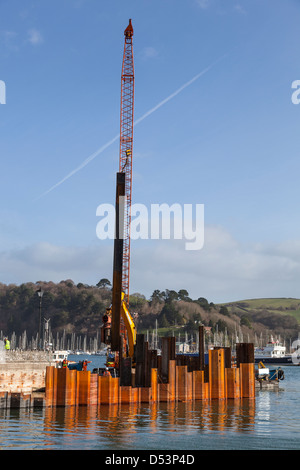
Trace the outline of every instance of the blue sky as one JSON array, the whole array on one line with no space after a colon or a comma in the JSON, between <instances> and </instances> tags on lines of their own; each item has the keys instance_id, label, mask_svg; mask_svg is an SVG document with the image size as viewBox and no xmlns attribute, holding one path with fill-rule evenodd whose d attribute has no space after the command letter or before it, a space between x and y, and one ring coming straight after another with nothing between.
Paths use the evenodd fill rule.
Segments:
<instances>
[{"instance_id":1,"label":"blue sky","mask_svg":"<svg viewBox=\"0 0 300 470\"><path fill-rule=\"evenodd\" d=\"M299 47L300 1L294 0L118 0L109 2L100 0L0 0L0 79L6 83L6 105L0 105L0 147L1 161L0 184L0 283L17 283L70 279L94 285L103 277L112 278L112 240L100 241L96 235L96 209L100 203L114 203L119 146L117 140L71 176L66 177L119 133L120 113L120 79L124 37L123 32L131 17L134 29L135 96L135 119L139 119L202 71L209 70L138 124L134 131L133 174L133 203L142 203L149 207L153 203L205 204L205 242L202 250L187 252L183 240L139 240L132 242L131 269L131 292L139 292L149 297L154 289L187 289L192 298L205 297L210 301L218 302L261 297L299 297L300 255L299 188L300 107L292 103L292 82L300 78Z\"/></svg>"}]
</instances>

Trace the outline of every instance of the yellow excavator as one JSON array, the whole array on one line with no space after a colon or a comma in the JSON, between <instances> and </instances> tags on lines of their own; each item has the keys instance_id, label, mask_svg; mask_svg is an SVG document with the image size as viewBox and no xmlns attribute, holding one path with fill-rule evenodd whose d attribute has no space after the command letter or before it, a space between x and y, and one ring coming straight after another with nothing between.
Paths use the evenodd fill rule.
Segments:
<instances>
[{"instance_id":1,"label":"yellow excavator","mask_svg":"<svg viewBox=\"0 0 300 470\"><path fill-rule=\"evenodd\" d=\"M128 352L127 356L132 358L134 355L134 349L136 342L136 328L134 322L126 304L125 297L124 293L122 291L121 300L121 315L126 329L127 335L128 348ZM103 317L103 322L101 330L101 341L106 344L110 346L111 338L111 325L112 307L106 308L106 313ZM111 366L115 365L114 355L108 355L107 361L107 365Z\"/></svg>"}]
</instances>

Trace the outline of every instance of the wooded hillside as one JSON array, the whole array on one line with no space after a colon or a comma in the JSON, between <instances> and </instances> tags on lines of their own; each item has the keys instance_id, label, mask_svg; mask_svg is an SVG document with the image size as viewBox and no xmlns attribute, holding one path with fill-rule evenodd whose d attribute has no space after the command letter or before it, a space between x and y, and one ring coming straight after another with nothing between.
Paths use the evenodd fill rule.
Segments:
<instances>
[{"instance_id":1,"label":"wooded hillside","mask_svg":"<svg viewBox=\"0 0 300 470\"><path fill-rule=\"evenodd\" d=\"M130 310L135 319L138 332L142 332L153 329L157 326L160 334L170 334L174 331L176 336L180 333L197 331L200 323L210 328L212 332L225 332L229 335L235 334L246 336L247 340L253 341L255 336L268 334L280 335L282 340L298 337L300 305L300 299L264 299L248 300L221 305L215 305L204 297L191 299L187 290L183 289L177 291L167 289L163 291L155 290L148 300L143 294L137 293L130 296ZM37 292L40 287L43 291L41 308L42 318L50 319L51 330L53 334L64 331L68 334L74 333L92 336L96 335L102 323L102 317L106 309L111 303L111 288L110 281L102 278L96 286L91 286L81 283L75 285L72 280L65 280L58 283L48 282L27 283L19 285L11 285L0 284L0 331L9 336L14 332L19 335L26 331L28 335L35 335L39 328L40 300Z\"/></svg>"}]
</instances>

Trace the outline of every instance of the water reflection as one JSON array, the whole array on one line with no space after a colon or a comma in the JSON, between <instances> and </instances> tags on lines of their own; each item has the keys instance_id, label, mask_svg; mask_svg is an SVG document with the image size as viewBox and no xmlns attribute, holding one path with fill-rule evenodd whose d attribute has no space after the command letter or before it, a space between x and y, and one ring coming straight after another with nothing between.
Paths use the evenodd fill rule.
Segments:
<instances>
[{"instance_id":1,"label":"water reflection","mask_svg":"<svg viewBox=\"0 0 300 470\"><path fill-rule=\"evenodd\" d=\"M265 392L261 394L260 399L257 406L257 418L256 416L257 424L257 434L265 436L270 435L274 432L273 427L271 422L272 418L271 411L271 399L269 393Z\"/></svg>"},{"instance_id":2,"label":"water reflection","mask_svg":"<svg viewBox=\"0 0 300 470\"><path fill-rule=\"evenodd\" d=\"M165 419L164 426L171 432L176 432L180 426L183 432L185 427L190 430L207 431L216 431L221 432L229 429L233 431L243 431L248 430L254 425L255 411L255 400L234 400L230 401L222 400L218 400L206 402L190 402L167 405L163 414ZM163 408L160 403L160 413Z\"/></svg>"},{"instance_id":3,"label":"water reflection","mask_svg":"<svg viewBox=\"0 0 300 470\"><path fill-rule=\"evenodd\" d=\"M45 409L44 424L44 430L46 446L50 447L56 444L59 438L62 447L85 448L92 442L94 448L116 449L125 448L136 439L143 443L141 448L147 448L147 439L151 439L151 435L171 433L179 433L184 436L216 432L220 434L231 432L248 432L254 429L255 415L255 400L227 400L204 402L169 403L162 403L149 405L139 404L107 405L84 407L53 408Z\"/></svg>"},{"instance_id":4,"label":"water reflection","mask_svg":"<svg viewBox=\"0 0 300 470\"><path fill-rule=\"evenodd\" d=\"M180 403L167 403L134 405L82 407L31 409L0 409L0 449L84 449L107 450L188 449L300 449L299 401L300 379L300 367L286 367L283 391L258 391L255 400L241 400L203 401Z\"/></svg>"}]
</instances>

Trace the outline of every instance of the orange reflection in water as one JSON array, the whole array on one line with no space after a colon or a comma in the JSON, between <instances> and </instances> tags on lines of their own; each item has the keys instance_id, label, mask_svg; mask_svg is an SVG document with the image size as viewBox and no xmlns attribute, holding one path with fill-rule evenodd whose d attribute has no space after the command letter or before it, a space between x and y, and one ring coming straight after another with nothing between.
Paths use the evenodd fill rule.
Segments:
<instances>
[{"instance_id":1,"label":"orange reflection in water","mask_svg":"<svg viewBox=\"0 0 300 470\"><path fill-rule=\"evenodd\" d=\"M229 430L236 432L248 432L253 429L255 418L255 399L237 399L235 400L217 400L178 402L143 404L138 403L117 405L73 406L62 408L45 408L44 431L46 439L46 445L50 447L57 442L57 437L61 436L65 448L69 445L76 446L76 439L78 443L78 448L82 447L83 442L88 443L89 439L98 439L103 447L110 448L126 445L132 435L140 432L155 433L159 431L176 432L180 429L188 433L196 433L208 431L216 431L222 434Z\"/></svg>"}]
</instances>

